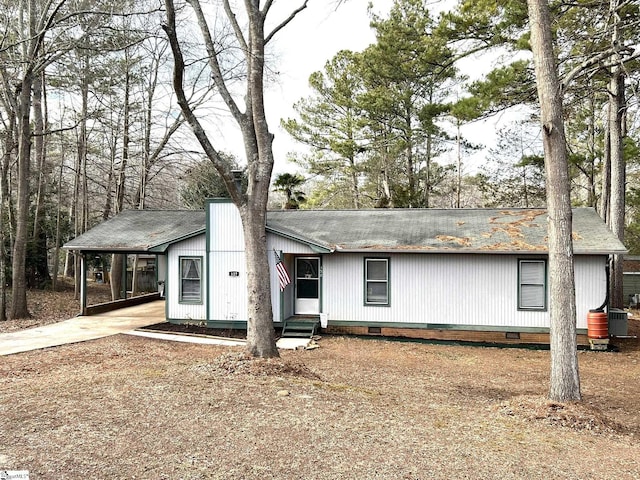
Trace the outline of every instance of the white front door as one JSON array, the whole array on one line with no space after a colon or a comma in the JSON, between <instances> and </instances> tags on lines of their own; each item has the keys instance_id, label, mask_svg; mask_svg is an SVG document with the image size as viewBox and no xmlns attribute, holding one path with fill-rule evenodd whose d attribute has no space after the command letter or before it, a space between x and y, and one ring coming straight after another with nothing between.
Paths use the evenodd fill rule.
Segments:
<instances>
[{"instance_id":1,"label":"white front door","mask_svg":"<svg viewBox=\"0 0 640 480\"><path fill-rule=\"evenodd\" d=\"M295 297L294 314L318 314L320 311L320 257L297 257L295 261Z\"/></svg>"}]
</instances>

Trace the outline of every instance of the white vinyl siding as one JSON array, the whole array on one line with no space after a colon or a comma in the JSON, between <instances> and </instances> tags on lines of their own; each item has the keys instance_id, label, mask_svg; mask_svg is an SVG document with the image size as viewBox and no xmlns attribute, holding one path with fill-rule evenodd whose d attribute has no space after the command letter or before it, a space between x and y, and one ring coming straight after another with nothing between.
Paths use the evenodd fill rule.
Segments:
<instances>
[{"instance_id":1,"label":"white vinyl siding","mask_svg":"<svg viewBox=\"0 0 640 480\"><path fill-rule=\"evenodd\" d=\"M241 219L239 212L236 206L229 200L227 201L215 201L208 204L208 226L209 242L208 249L210 252L215 251L244 251L244 237Z\"/></svg>"},{"instance_id":2,"label":"white vinyl siding","mask_svg":"<svg viewBox=\"0 0 640 480\"><path fill-rule=\"evenodd\" d=\"M230 201L214 201L208 204L209 218L209 230L208 259L209 277L208 318L209 322L222 321L247 321L248 315L247 282L246 260L243 229L240 215L236 206Z\"/></svg>"},{"instance_id":3,"label":"white vinyl siding","mask_svg":"<svg viewBox=\"0 0 640 480\"><path fill-rule=\"evenodd\" d=\"M381 258L365 258L364 263L365 305L389 305L389 260Z\"/></svg>"},{"instance_id":4,"label":"white vinyl siding","mask_svg":"<svg viewBox=\"0 0 640 480\"><path fill-rule=\"evenodd\" d=\"M518 308L525 310L546 310L546 261L541 259L537 260L533 259L524 260L519 260L518 277Z\"/></svg>"},{"instance_id":5,"label":"white vinyl siding","mask_svg":"<svg viewBox=\"0 0 640 480\"><path fill-rule=\"evenodd\" d=\"M179 299L180 303L202 303L202 257L180 257L180 286Z\"/></svg>"},{"instance_id":6,"label":"white vinyl siding","mask_svg":"<svg viewBox=\"0 0 640 480\"><path fill-rule=\"evenodd\" d=\"M201 321L206 320L206 296L208 280L205 258L205 234L174 244L170 247L167 257L166 285L165 292L167 300L167 317L170 319L193 320ZM186 257L202 258L201 281L202 301L199 303L184 303L180 301L181 283L181 274L180 270L181 258L188 258Z\"/></svg>"},{"instance_id":7,"label":"white vinyl siding","mask_svg":"<svg viewBox=\"0 0 640 480\"><path fill-rule=\"evenodd\" d=\"M229 251L219 252L209 252L209 309L208 321L246 321L248 316L246 259L244 251Z\"/></svg>"},{"instance_id":8,"label":"white vinyl siding","mask_svg":"<svg viewBox=\"0 0 640 480\"><path fill-rule=\"evenodd\" d=\"M274 250L283 252L289 254L297 254L315 255L318 253L305 244L269 233L267 235L268 248L270 251Z\"/></svg>"},{"instance_id":9,"label":"white vinyl siding","mask_svg":"<svg viewBox=\"0 0 640 480\"><path fill-rule=\"evenodd\" d=\"M391 306L384 308L372 308L365 305L362 298L363 254L336 253L323 256L322 311L328 315L329 321L355 321L374 325L378 322L437 324L503 327L549 328L549 310L517 310L518 289L518 256L511 255L403 253L389 255L391 267L389 274ZM603 302L606 292L605 264L608 258L604 255L595 256L575 255L577 318L577 328L586 329L587 314Z\"/></svg>"}]
</instances>

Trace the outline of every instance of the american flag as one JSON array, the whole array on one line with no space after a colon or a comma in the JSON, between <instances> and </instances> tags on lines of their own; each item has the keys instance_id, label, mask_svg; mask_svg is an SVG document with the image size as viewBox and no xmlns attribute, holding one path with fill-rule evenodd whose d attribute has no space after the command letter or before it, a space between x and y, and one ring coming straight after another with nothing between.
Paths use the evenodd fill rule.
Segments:
<instances>
[{"instance_id":1,"label":"american flag","mask_svg":"<svg viewBox=\"0 0 640 480\"><path fill-rule=\"evenodd\" d=\"M283 291L287 285L291 284L291 280L288 273L285 265L280 258L277 252L274 249L274 253L276 260L275 266L279 282L280 291Z\"/></svg>"}]
</instances>

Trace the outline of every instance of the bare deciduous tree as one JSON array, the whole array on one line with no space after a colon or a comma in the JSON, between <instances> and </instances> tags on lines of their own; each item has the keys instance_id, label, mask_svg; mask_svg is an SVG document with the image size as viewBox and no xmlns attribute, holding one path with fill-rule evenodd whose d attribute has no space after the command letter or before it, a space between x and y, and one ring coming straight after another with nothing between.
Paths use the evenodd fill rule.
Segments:
<instances>
[{"instance_id":1,"label":"bare deciduous tree","mask_svg":"<svg viewBox=\"0 0 640 480\"><path fill-rule=\"evenodd\" d=\"M168 20L163 27L168 36L174 58L174 87L181 110L204 151L222 178L233 202L239 210L244 232L247 270L248 315L247 334L247 348L250 354L259 357L278 357L273 326L266 233L266 211L270 184L274 161L272 147L273 135L270 131L266 120L264 100L265 62L265 47L274 35L294 19L296 15L307 6L306 0L269 33L265 32L265 22L274 1L268 0L261 6L260 0L245 0L244 12L235 12L229 0L222 0L225 14L235 36L235 46L242 52L245 68L244 109L237 100L223 70L223 48L215 42L199 0L187 0L197 21L207 54L208 67L218 92L242 133L247 164L248 186L246 192L236 186L232 173L218 151L211 142L210 138L184 93L185 62L179 37L176 27L176 11L173 0L165 0ZM245 16L247 26L244 32L236 13L240 13Z\"/></svg>"}]
</instances>

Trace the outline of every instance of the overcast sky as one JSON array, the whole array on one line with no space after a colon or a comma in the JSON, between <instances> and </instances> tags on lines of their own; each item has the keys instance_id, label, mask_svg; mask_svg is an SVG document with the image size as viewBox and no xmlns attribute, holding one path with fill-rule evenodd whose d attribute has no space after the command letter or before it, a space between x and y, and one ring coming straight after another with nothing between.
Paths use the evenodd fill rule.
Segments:
<instances>
[{"instance_id":1,"label":"overcast sky","mask_svg":"<svg viewBox=\"0 0 640 480\"><path fill-rule=\"evenodd\" d=\"M292 140L288 134L279 126L281 118L290 118L296 116L292 105L299 100L312 94L307 84L310 74L324 69L325 64L339 51L345 49L359 52L375 41L375 35L369 26L368 5L370 0L348 0L336 8L336 2L331 0L313 0L305 10L275 38L274 50L277 56L278 83L267 87L266 105L270 129L276 136L274 143L274 151L276 162L274 174L295 170L295 166L286 160L287 153L293 150L304 151L304 147ZM392 4L392 0L373 0L374 12L386 16ZM297 3L293 0L285 0L287 8Z\"/></svg>"},{"instance_id":2,"label":"overcast sky","mask_svg":"<svg viewBox=\"0 0 640 480\"><path fill-rule=\"evenodd\" d=\"M305 147L292 139L280 126L280 119L295 117L293 103L312 94L307 84L310 74L324 69L326 62L342 49L361 51L375 41L375 35L369 26L370 20L368 12L369 0L349 0L336 7L337 0L312 0L306 9L275 37L270 52L275 55L272 67L278 71L277 82L266 87L266 107L270 130L275 134L274 149L275 160L274 177L280 173L298 171L297 167L286 160L288 152L294 151L305 152ZM464 127L463 134L473 143L493 144L499 123L504 123L504 118L498 117ZM243 159L241 136L222 132L228 148L223 148ZM373 12L386 18L393 0L372 0ZM473 171L483 162L484 152L466 160L467 170ZM491 67L490 62L471 59L474 73L488 71ZM293 5L300 4L295 0L273 3L289 12ZM450 0L433 1L432 12L443 8ZM272 11L272 18L285 18L283 13ZM456 158L452 153L450 158L442 158L443 162L453 162Z\"/></svg>"}]
</instances>

